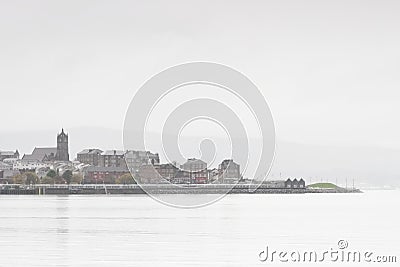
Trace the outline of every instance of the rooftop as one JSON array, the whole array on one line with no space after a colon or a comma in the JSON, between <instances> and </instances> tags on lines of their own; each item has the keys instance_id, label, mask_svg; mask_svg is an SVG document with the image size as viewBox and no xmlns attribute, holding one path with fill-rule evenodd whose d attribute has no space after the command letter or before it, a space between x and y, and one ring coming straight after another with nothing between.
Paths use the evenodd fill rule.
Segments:
<instances>
[{"instance_id":1,"label":"rooftop","mask_svg":"<svg viewBox=\"0 0 400 267\"><path fill-rule=\"evenodd\" d=\"M82 150L82 151L78 153L78 155L81 154L95 154L102 153L103 151L99 149L86 149Z\"/></svg>"},{"instance_id":2,"label":"rooftop","mask_svg":"<svg viewBox=\"0 0 400 267\"><path fill-rule=\"evenodd\" d=\"M0 156L14 156L15 154L15 152L13 151L0 151Z\"/></svg>"},{"instance_id":3,"label":"rooftop","mask_svg":"<svg viewBox=\"0 0 400 267\"><path fill-rule=\"evenodd\" d=\"M108 156L117 155L121 156L125 154L125 152L121 150L108 150L106 151L101 155L103 155Z\"/></svg>"},{"instance_id":4,"label":"rooftop","mask_svg":"<svg viewBox=\"0 0 400 267\"><path fill-rule=\"evenodd\" d=\"M43 161L43 159L47 156L51 155L55 156L57 152L57 148L55 147L49 147L45 148L35 148L32 153L33 154L25 154L22 159L25 160L34 160Z\"/></svg>"}]
</instances>

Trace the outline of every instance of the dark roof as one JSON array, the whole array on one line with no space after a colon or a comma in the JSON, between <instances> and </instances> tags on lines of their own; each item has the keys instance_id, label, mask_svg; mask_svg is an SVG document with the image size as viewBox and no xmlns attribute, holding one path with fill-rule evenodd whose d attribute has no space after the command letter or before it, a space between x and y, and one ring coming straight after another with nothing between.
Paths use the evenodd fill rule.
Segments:
<instances>
[{"instance_id":1,"label":"dark roof","mask_svg":"<svg viewBox=\"0 0 400 267\"><path fill-rule=\"evenodd\" d=\"M67 136L69 135L65 133L63 127L62 130L60 134L57 135L59 136Z\"/></svg>"},{"instance_id":2,"label":"dark roof","mask_svg":"<svg viewBox=\"0 0 400 267\"><path fill-rule=\"evenodd\" d=\"M187 160L183 165L199 164L204 164L206 165L207 163L201 160L202 159L191 158Z\"/></svg>"},{"instance_id":3,"label":"dark roof","mask_svg":"<svg viewBox=\"0 0 400 267\"><path fill-rule=\"evenodd\" d=\"M50 156L51 155L56 156L57 150L57 148L55 147L49 147L47 148L35 148L32 153L33 154L27 155L25 154L22 159L25 160L36 160L43 161L46 156Z\"/></svg>"},{"instance_id":4,"label":"dark roof","mask_svg":"<svg viewBox=\"0 0 400 267\"><path fill-rule=\"evenodd\" d=\"M38 157L34 155L30 154L24 154L24 157L23 155L22 160L37 161L41 161L44 159L42 158L38 159Z\"/></svg>"},{"instance_id":5,"label":"dark roof","mask_svg":"<svg viewBox=\"0 0 400 267\"><path fill-rule=\"evenodd\" d=\"M80 152L76 154L86 154L90 152L92 150L88 149L85 149Z\"/></svg>"},{"instance_id":6,"label":"dark roof","mask_svg":"<svg viewBox=\"0 0 400 267\"><path fill-rule=\"evenodd\" d=\"M83 167L83 171L88 172L129 172L129 170L125 167L105 167L93 166L89 166L84 168Z\"/></svg>"},{"instance_id":7,"label":"dark roof","mask_svg":"<svg viewBox=\"0 0 400 267\"><path fill-rule=\"evenodd\" d=\"M81 154L93 154L102 153L103 151L99 149L86 149L82 150L82 151L78 153L78 155Z\"/></svg>"},{"instance_id":8,"label":"dark roof","mask_svg":"<svg viewBox=\"0 0 400 267\"><path fill-rule=\"evenodd\" d=\"M223 160L219 167L221 168L225 168L229 166L231 168L237 168L241 166L237 163L232 160L234 159L226 159L224 160Z\"/></svg>"},{"instance_id":9,"label":"dark roof","mask_svg":"<svg viewBox=\"0 0 400 267\"><path fill-rule=\"evenodd\" d=\"M233 159L226 159L221 162L223 163L234 163Z\"/></svg>"},{"instance_id":10,"label":"dark roof","mask_svg":"<svg viewBox=\"0 0 400 267\"><path fill-rule=\"evenodd\" d=\"M45 148L35 148L33 152L32 153L32 154L45 155L49 155L53 153L55 155L57 152L57 148L55 147L49 147Z\"/></svg>"}]
</instances>

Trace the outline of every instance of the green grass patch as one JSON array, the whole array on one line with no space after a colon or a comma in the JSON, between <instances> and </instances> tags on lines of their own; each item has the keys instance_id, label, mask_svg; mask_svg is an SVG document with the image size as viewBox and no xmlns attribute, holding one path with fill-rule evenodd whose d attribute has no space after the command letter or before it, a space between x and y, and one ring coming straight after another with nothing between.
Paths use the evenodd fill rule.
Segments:
<instances>
[{"instance_id":1,"label":"green grass patch","mask_svg":"<svg viewBox=\"0 0 400 267\"><path fill-rule=\"evenodd\" d=\"M316 183L314 184L308 185L308 187L313 188L332 189L335 189L340 188L334 184L330 183Z\"/></svg>"}]
</instances>

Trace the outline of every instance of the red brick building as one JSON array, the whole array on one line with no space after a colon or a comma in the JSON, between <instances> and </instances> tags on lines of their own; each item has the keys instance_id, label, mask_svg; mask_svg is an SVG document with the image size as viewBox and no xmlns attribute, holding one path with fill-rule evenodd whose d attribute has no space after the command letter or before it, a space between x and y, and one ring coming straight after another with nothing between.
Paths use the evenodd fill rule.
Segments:
<instances>
[{"instance_id":1,"label":"red brick building","mask_svg":"<svg viewBox=\"0 0 400 267\"><path fill-rule=\"evenodd\" d=\"M189 183L199 184L203 184L208 183L208 176L207 163L199 159L193 158L189 158L182 166L181 164L181 169L184 171L180 174L184 175L180 178L185 178L186 174L188 177Z\"/></svg>"},{"instance_id":2,"label":"red brick building","mask_svg":"<svg viewBox=\"0 0 400 267\"><path fill-rule=\"evenodd\" d=\"M115 183L115 180L125 174L130 174L129 170L125 167L104 167L94 166L90 166L83 169L84 177L84 183L88 184L105 183L111 184Z\"/></svg>"}]
</instances>

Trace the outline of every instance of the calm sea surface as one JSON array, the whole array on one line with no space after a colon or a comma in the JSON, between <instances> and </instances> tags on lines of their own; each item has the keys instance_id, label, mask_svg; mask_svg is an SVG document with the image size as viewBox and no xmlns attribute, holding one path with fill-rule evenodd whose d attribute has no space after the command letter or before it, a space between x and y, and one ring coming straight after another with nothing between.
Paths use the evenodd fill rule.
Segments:
<instances>
[{"instance_id":1,"label":"calm sea surface","mask_svg":"<svg viewBox=\"0 0 400 267\"><path fill-rule=\"evenodd\" d=\"M259 253L266 248L292 251L297 250L324 250L336 247L339 240L348 241L349 249L360 250L370 250L381 255L396 255L400 260L400 191L369 191L363 194L318 194L296 195L229 195L213 205L197 209L178 209L165 206L144 195L130 196L0 196L0 266L217 266L270 266L275 264L259 261ZM313 266L347 266L346 264L318 263ZM376 264L376 266L400 266L396 264ZM196 195L182 195L181 198L195 198ZM288 263L279 263L278 266L296 266ZM309 266L303 263L298 266ZM361 266L354 263L350 266ZM372 262L367 266L375 266Z\"/></svg>"}]
</instances>

